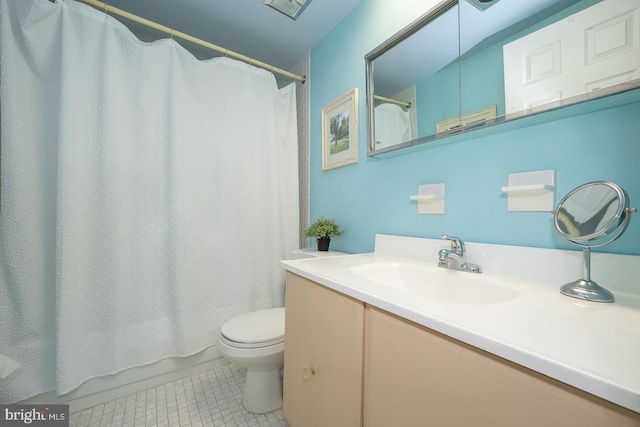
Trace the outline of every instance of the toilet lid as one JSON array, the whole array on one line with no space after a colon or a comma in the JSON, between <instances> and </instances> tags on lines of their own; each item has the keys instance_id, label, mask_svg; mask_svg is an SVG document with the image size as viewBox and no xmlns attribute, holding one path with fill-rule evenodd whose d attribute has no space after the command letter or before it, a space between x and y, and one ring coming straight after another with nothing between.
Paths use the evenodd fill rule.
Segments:
<instances>
[{"instance_id":1,"label":"toilet lid","mask_svg":"<svg viewBox=\"0 0 640 427\"><path fill-rule=\"evenodd\" d=\"M231 319L224 323L221 329L222 335L228 339L240 343L269 343L275 341L281 341L284 339L285 319L285 308L268 309L255 311L244 314Z\"/></svg>"}]
</instances>

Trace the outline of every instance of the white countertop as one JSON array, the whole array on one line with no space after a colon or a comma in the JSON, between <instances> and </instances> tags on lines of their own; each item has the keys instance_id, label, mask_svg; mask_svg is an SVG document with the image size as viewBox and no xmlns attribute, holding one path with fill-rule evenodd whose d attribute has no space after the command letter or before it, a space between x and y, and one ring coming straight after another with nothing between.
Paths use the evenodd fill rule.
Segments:
<instances>
[{"instance_id":1,"label":"white countertop","mask_svg":"<svg viewBox=\"0 0 640 427\"><path fill-rule=\"evenodd\" d=\"M417 296L366 280L349 272L349 268L370 263L414 261L437 264L437 249L448 248L448 241L377 235L375 253L285 261L281 262L285 269L347 295L546 375L631 410L640 413L640 256L593 254L591 278L615 293L616 302L611 304L588 302L564 296L557 291L562 284L580 278L582 252L467 243L468 260L483 266L483 278L494 278L498 282L508 283L518 294L514 299L494 304L464 304ZM463 275L475 273L451 272Z\"/></svg>"}]
</instances>

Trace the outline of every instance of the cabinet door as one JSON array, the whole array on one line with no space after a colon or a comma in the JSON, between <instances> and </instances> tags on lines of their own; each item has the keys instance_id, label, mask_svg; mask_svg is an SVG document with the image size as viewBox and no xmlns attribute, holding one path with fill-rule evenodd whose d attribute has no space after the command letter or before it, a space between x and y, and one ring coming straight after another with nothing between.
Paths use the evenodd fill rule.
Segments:
<instances>
[{"instance_id":1,"label":"cabinet door","mask_svg":"<svg viewBox=\"0 0 640 427\"><path fill-rule=\"evenodd\" d=\"M330 426L357 427L361 426L364 304L296 275L288 272L286 286L286 305L284 375L284 399L283 408L285 417L292 427L326 427Z\"/></svg>"},{"instance_id":2,"label":"cabinet door","mask_svg":"<svg viewBox=\"0 0 640 427\"><path fill-rule=\"evenodd\" d=\"M365 427L474 426L508 427L571 426L587 427L640 426L640 415L572 387L423 327L374 308L367 308L363 419Z\"/></svg>"}]
</instances>

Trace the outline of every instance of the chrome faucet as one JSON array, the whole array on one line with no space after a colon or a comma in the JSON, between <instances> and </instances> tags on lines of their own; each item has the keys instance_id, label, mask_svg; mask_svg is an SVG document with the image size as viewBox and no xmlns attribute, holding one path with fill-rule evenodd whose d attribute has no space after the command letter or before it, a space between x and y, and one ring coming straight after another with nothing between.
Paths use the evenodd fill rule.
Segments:
<instances>
[{"instance_id":1,"label":"chrome faucet","mask_svg":"<svg viewBox=\"0 0 640 427\"><path fill-rule=\"evenodd\" d=\"M465 244L461 239L444 234L441 238L451 241L451 250L441 249L438 253L438 259L439 257L438 267L447 268L455 270L477 273L481 273L482 271L481 267L475 264L469 263L466 260Z\"/></svg>"}]
</instances>

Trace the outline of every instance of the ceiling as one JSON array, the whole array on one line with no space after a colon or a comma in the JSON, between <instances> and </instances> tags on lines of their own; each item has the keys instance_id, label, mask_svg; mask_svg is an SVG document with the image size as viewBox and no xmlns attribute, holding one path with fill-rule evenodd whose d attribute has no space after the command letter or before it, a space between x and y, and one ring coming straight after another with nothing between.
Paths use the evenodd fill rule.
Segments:
<instances>
[{"instance_id":1,"label":"ceiling","mask_svg":"<svg viewBox=\"0 0 640 427\"><path fill-rule=\"evenodd\" d=\"M176 30L288 71L329 32L340 21L363 0L314 0L295 21L272 8L263 4L263 0L101 0L110 5ZM158 31L146 28L141 25L114 15L130 28L142 40L149 41L169 36ZM198 58L210 58L219 54L191 43L179 41Z\"/></svg>"}]
</instances>

